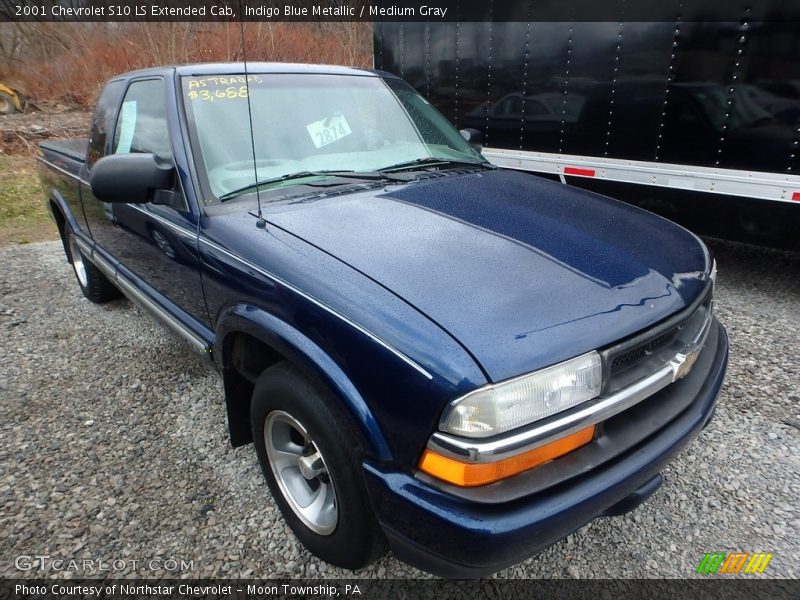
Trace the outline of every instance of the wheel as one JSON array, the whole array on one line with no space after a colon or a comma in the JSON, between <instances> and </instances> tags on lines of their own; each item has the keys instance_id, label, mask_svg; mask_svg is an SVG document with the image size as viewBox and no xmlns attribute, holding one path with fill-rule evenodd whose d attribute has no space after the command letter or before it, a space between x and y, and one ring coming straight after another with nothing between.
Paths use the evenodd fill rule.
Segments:
<instances>
[{"instance_id":1,"label":"wheel","mask_svg":"<svg viewBox=\"0 0 800 600\"><path fill-rule=\"evenodd\" d=\"M251 404L251 423L257 456L269 487L285 519L301 543L313 554L331 564L350 569L356 569L368 565L385 552L385 540L370 505L361 469L363 443L355 428L327 390L285 361L269 368L256 381Z\"/></svg>"},{"instance_id":2,"label":"wheel","mask_svg":"<svg viewBox=\"0 0 800 600\"><path fill-rule=\"evenodd\" d=\"M16 107L13 101L13 98L6 93L0 92L0 115L4 115L11 114L16 112Z\"/></svg>"},{"instance_id":3,"label":"wheel","mask_svg":"<svg viewBox=\"0 0 800 600\"><path fill-rule=\"evenodd\" d=\"M770 238L776 236L780 233L781 226L781 222L772 215L763 212L764 209L747 206L741 206L737 212L738 223L742 231L747 235L754 239L761 239Z\"/></svg>"},{"instance_id":4,"label":"wheel","mask_svg":"<svg viewBox=\"0 0 800 600\"><path fill-rule=\"evenodd\" d=\"M67 239L68 256L83 294L86 298L95 303L102 303L120 297L120 292L93 263L84 257L73 234L67 227L65 235Z\"/></svg>"}]
</instances>

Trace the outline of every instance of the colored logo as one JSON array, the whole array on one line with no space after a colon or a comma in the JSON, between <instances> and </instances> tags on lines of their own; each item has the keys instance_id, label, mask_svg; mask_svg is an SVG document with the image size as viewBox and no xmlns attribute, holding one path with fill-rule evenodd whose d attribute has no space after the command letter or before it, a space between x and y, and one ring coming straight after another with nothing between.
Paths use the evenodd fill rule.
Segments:
<instances>
[{"instance_id":1,"label":"colored logo","mask_svg":"<svg viewBox=\"0 0 800 600\"><path fill-rule=\"evenodd\" d=\"M728 573L763 573L774 555L771 553L731 553L718 552L714 553L706 553L696 570L697 573L705 574Z\"/></svg>"}]
</instances>

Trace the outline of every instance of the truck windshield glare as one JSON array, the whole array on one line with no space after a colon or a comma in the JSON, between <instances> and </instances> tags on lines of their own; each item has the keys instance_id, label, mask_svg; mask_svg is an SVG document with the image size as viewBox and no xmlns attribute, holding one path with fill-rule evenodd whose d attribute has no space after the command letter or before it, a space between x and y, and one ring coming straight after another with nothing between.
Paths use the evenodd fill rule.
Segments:
<instances>
[{"instance_id":1,"label":"truck windshield glare","mask_svg":"<svg viewBox=\"0 0 800 600\"><path fill-rule=\"evenodd\" d=\"M486 163L483 158L437 110L402 81L360 76L336 77L324 74L251 74L246 83L244 75L182 77L182 87L191 139L198 157L212 201L254 191L256 182L271 181L299 172L341 171L370 172L427 158ZM314 179L291 177L270 188L308 183ZM248 111L248 93L252 112L253 138L252 146Z\"/></svg>"}]
</instances>

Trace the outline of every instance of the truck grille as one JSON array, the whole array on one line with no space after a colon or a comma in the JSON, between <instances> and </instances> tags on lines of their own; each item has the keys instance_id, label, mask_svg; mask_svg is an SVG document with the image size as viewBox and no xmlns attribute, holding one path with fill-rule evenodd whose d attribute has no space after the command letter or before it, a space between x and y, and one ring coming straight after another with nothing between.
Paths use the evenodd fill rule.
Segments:
<instances>
[{"instance_id":1,"label":"truck grille","mask_svg":"<svg viewBox=\"0 0 800 600\"><path fill-rule=\"evenodd\" d=\"M707 316L712 309L712 288L710 285L692 305L652 328L634 335L625 340L600 352L604 368L604 386L603 395L609 395L655 372L684 347L687 339L691 339L705 323Z\"/></svg>"},{"instance_id":2,"label":"truck grille","mask_svg":"<svg viewBox=\"0 0 800 600\"><path fill-rule=\"evenodd\" d=\"M667 344L673 340L678 331L678 327L676 327L628 351L614 357L610 366L610 375L613 376L626 369L635 366L642 360Z\"/></svg>"}]
</instances>

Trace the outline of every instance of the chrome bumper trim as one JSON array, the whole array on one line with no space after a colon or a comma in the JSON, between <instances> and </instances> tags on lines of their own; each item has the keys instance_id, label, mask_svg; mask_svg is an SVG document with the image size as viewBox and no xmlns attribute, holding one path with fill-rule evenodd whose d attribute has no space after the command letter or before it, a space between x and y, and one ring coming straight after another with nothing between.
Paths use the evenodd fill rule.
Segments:
<instances>
[{"instance_id":1,"label":"chrome bumper trim","mask_svg":"<svg viewBox=\"0 0 800 600\"><path fill-rule=\"evenodd\" d=\"M695 337L677 354L656 372L619 391L608 397L595 399L562 414L553 416L527 429L492 440L482 441L439 432L433 434L428 443L428 448L446 456L477 463L494 462L535 448L605 420L635 405L688 374L705 342L714 319L710 310L705 321Z\"/></svg>"}]
</instances>

